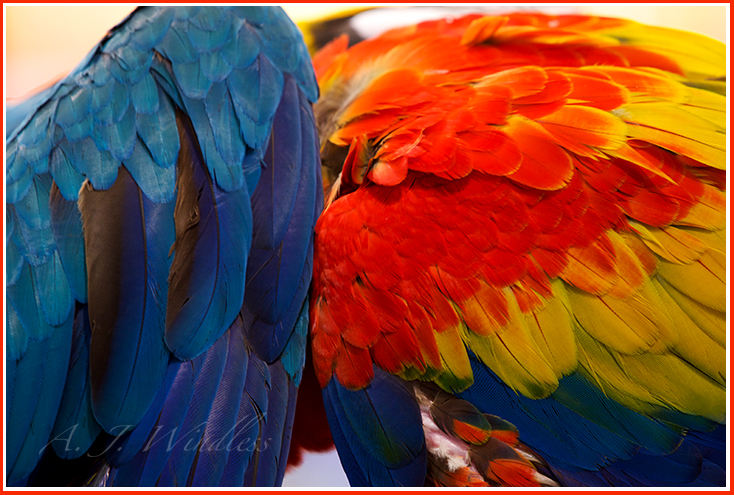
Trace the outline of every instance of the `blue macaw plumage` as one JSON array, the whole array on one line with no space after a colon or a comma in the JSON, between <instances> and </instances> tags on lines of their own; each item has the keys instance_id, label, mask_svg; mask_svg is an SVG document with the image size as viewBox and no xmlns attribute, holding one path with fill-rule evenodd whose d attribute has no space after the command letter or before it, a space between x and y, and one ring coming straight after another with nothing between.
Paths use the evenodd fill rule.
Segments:
<instances>
[{"instance_id":1,"label":"blue macaw plumage","mask_svg":"<svg viewBox=\"0 0 734 495\"><path fill-rule=\"evenodd\" d=\"M347 25L350 16L302 25L315 49L347 31L313 58L325 98L311 111L319 92L304 39L281 9L268 7L141 7L116 26L65 79L6 111L6 485L11 486L272 486L282 483L287 464L306 450L336 449L352 486L722 486L726 482L723 235L725 177L722 146L724 80L705 65L685 85L675 76L656 80L683 51L669 50L670 32L651 46L662 51L627 82L628 66L607 73L622 57L594 49L594 31L614 26L575 17L534 20L520 13L515 20L468 16L397 31L350 61L343 52L362 35ZM689 138L686 145L620 129L649 127L617 119L648 97L699 109L713 147ZM533 128L565 124L580 106L584 117L606 115L607 133L595 128L555 131L556 146L545 164L548 136ZM619 213L598 246L588 232L597 217L565 231L571 220L597 208L603 214ZM596 314L589 282L621 283L609 298L622 315ZM722 269L712 278L675 271L707 249ZM573 164L574 179L502 168L536 160L541 165ZM594 170L616 150L619 160L659 160L660 176L649 168ZM667 183L691 168L698 209L684 203L694 197ZM633 30L617 39L631 62L642 63ZM509 272L532 243L537 249L524 279ZM574 257L592 263L590 272L565 260L568 246L557 239L573 231ZM447 30L446 39L413 41L418 29ZM674 243L659 233L670 225L682 226ZM323 186L331 193L331 207L316 225L323 206ZM629 321L641 334L611 336ZM494 259L488 241L496 233L503 252ZM496 139L515 138L508 148L496 148ZM495 61L483 57L500 48L508 50ZM680 199L682 217L666 217ZM561 32L578 21L581 35ZM708 53L719 71L718 48ZM645 298L658 289L667 299ZM575 145L576 133L591 141Z\"/></svg>"},{"instance_id":2,"label":"blue macaw plumage","mask_svg":"<svg viewBox=\"0 0 734 495\"><path fill-rule=\"evenodd\" d=\"M299 31L278 7L141 7L116 26L68 76L40 94L8 109L6 180L7 485L14 486L68 482L129 486L275 485L283 479L296 398L304 361L308 318L306 297L312 270L314 223L323 206L317 141L311 105L319 95L308 53Z\"/></svg>"}]
</instances>

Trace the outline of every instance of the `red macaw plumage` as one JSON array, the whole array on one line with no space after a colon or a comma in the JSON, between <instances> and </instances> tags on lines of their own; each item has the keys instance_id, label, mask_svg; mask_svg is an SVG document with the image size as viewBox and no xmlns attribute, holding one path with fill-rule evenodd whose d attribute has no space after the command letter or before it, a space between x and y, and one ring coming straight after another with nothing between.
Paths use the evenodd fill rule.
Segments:
<instances>
[{"instance_id":1,"label":"red macaw plumage","mask_svg":"<svg viewBox=\"0 0 734 495\"><path fill-rule=\"evenodd\" d=\"M721 483L711 445L721 441L726 411L725 265L726 100L724 46L700 36L606 18L517 14L499 17L472 15L396 29L348 48L346 38L337 39L313 58L322 93L315 112L321 139L326 208L317 225L311 310L313 361L336 446L352 484L430 484L456 486L567 484L593 485Z\"/></svg>"}]
</instances>

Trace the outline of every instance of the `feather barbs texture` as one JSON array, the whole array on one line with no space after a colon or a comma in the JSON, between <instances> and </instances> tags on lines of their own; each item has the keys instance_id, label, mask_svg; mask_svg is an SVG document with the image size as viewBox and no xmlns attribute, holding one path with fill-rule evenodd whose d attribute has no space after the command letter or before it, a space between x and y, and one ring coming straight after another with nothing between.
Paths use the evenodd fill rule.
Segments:
<instances>
[{"instance_id":1,"label":"feather barbs texture","mask_svg":"<svg viewBox=\"0 0 734 495\"><path fill-rule=\"evenodd\" d=\"M170 454L161 483L213 484L242 482L249 456L237 456L223 475L226 454L201 459L201 471L191 470L193 452L138 451L158 417L181 419L190 401L195 412L189 420L218 418L209 433L222 437L241 413L255 418L271 438L280 437L276 448L260 456L260 468L247 482L273 484L282 479L297 388L305 351L305 317L299 320L311 272L312 228L320 208L315 128L310 106L319 95L308 52L297 29L280 8L246 7L141 7L112 29L68 77L9 111L7 178L8 303L10 385L20 391L9 406L8 429L16 432L9 446L7 485L25 484L29 478L51 478L43 466L36 468L61 405L57 429L81 418L73 428L76 451L58 450L65 457L81 457L98 437L98 444L127 432L123 448L108 452L105 461L121 470L117 483L157 480ZM304 233L286 242L301 254L279 278L259 281L258 291L283 295L278 347L262 366L265 372L248 374L249 384L243 385L251 343L260 331L240 320L253 237L261 231L276 246L282 244L291 216ZM305 155L296 168L308 177L297 196L298 183L287 182L269 193L270 213L253 220L252 205L262 171L291 167L289 154ZM249 399L240 401L241 393L265 391L271 365L279 386L270 399L272 421L259 417ZM213 364L203 385L181 389L170 380L187 381L201 362ZM274 126L284 155L265 159L268 139ZM224 367L229 341L232 359ZM274 119L280 105L285 117ZM298 320L299 335L290 339Z\"/></svg>"},{"instance_id":2,"label":"feather barbs texture","mask_svg":"<svg viewBox=\"0 0 734 495\"><path fill-rule=\"evenodd\" d=\"M372 364L406 379L432 380L451 392L464 390L474 382L468 350L518 393L534 399L551 395L563 377L578 371L610 397L631 409L653 415L668 408L720 421L724 418L724 353L721 339L725 318L721 233L725 228L725 97L702 88L702 81L723 76L721 47L689 34L682 37L703 47L700 62L684 55L670 31L643 28L622 20L513 14L500 20L473 16L396 30L348 49L340 39L314 59L323 97L315 110L323 143L350 148L341 178L356 186L331 204L317 225L314 291L312 306L314 364L322 387L334 376L348 389L364 388L373 377ZM645 367L670 373L643 373Z\"/></svg>"}]
</instances>

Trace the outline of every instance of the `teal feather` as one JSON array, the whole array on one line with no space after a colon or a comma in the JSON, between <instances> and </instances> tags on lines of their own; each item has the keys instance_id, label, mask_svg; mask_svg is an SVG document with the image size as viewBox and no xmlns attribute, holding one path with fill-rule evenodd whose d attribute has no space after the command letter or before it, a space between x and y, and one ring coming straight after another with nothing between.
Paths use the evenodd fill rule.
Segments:
<instances>
[{"instance_id":1,"label":"teal feather","mask_svg":"<svg viewBox=\"0 0 734 495\"><path fill-rule=\"evenodd\" d=\"M169 98L160 87L157 87L158 101L158 110L153 114L141 113L136 114L136 125L137 133L146 145L148 150L158 166L165 168L172 167L176 162L180 146L178 130L176 124L174 108Z\"/></svg>"},{"instance_id":2,"label":"teal feather","mask_svg":"<svg viewBox=\"0 0 734 495\"><path fill-rule=\"evenodd\" d=\"M134 109L139 114L153 114L157 112L159 108L159 103L158 88L154 78L150 73L147 73L140 82L134 85L131 90L131 96Z\"/></svg>"},{"instance_id":3,"label":"teal feather","mask_svg":"<svg viewBox=\"0 0 734 495\"><path fill-rule=\"evenodd\" d=\"M75 299L82 303L87 303L87 273L86 269L84 241L81 216L76 201L66 200L61 193L59 188L54 184L51 189L49 201L52 221L51 226L60 259L67 277L69 288Z\"/></svg>"}]
</instances>

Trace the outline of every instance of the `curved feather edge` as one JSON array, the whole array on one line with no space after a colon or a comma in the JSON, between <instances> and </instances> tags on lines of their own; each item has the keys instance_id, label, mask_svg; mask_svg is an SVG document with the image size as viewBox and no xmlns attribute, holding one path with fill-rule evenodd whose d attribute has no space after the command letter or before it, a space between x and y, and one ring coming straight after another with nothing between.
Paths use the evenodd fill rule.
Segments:
<instances>
[{"instance_id":1,"label":"curved feather edge","mask_svg":"<svg viewBox=\"0 0 734 495\"><path fill-rule=\"evenodd\" d=\"M84 224L85 246L89 289L89 316L92 327L90 360L92 399L95 416L104 429L113 434L124 426L131 429L141 420L162 385L170 354L163 341L165 315L162 309L165 305L168 282L169 253L173 240L173 204L155 204L145 196L125 168L121 166L118 178L111 188L105 191L95 191L89 184L80 194L80 208Z\"/></svg>"},{"instance_id":2,"label":"curved feather edge","mask_svg":"<svg viewBox=\"0 0 734 495\"><path fill-rule=\"evenodd\" d=\"M419 407L412 393L402 385L401 380L375 367L375 379L362 390L351 391L341 386L335 379L331 380L323 390L324 403L332 435L346 472L352 486L422 486L426 477L427 455Z\"/></svg>"}]
</instances>

